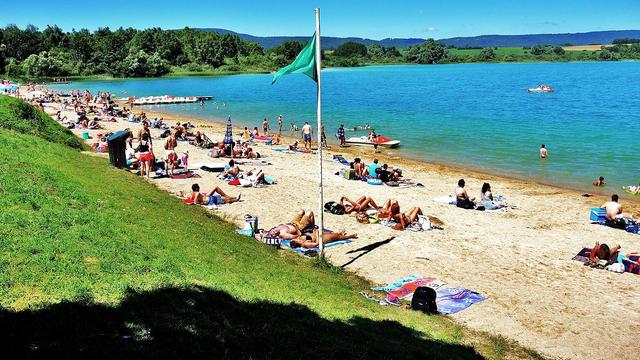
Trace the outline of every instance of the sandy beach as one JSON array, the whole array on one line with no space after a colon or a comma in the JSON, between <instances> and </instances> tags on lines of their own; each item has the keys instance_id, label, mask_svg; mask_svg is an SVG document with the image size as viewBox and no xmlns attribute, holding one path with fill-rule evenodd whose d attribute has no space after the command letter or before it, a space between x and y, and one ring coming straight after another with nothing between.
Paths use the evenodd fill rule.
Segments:
<instances>
[{"instance_id":1,"label":"sandy beach","mask_svg":"<svg viewBox=\"0 0 640 360\"><path fill-rule=\"evenodd\" d=\"M398 200L403 211L418 205L426 215L435 216L444 222L443 229L424 232L399 231L377 224L360 225L353 216L325 214L325 228L358 233L359 238L351 243L327 249L327 258L332 263L381 285L413 273L437 278L451 285L460 285L481 293L489 299L451 317L471 328L513 339L552 358L590 359L622 358L634 355L640 326L640 276L628 273L620 274L588 268L570 259L584 247L591 247L597 240L611 245L620 244L625 251L640 250L640 236L589 223L588 216L590 208L599 206L608 199L603 196L582 197L583 192L530 182L404 159L391 149L374 155L372 148L334 148L323 155L325 201L338 201L343 194L353 198L366 194L381 203L390 198ZM160 179L150 181L172 194L188 190L196 181L204 192L218 186L231 195L242 193L242 202L223 206L213 212L241 226L245 214L258 215L261 229L288 222L297 208L317 211L317 188L316 155L278 153L262 143L253 146L271 165L259 167L270 177L277 179L278 184L260 188L237 188L228 185L211 173L190 167L202 178L184 180ZM349 159L359 155L367 164L375 158L402 169L404 175L425 187L396 188L370 185L360 181L349 181L334 174L344 167L331 159L333 154L342 154ZM489 181L495 194L502 195L519 208L494 213L461 209L434 201L436 197L453 194L459 178L465 178L469 195L479 197L482 182ZM180 121L192 121L214 141L223 139L225 125L201 119L180 117ZM210 158L205 151L180 141L177 152L190 151L190 164L212 163L223 164L228 160ZM141 126L121 119L117 122L100 122L109 132L129 128L136 132ZM639 200L626 197L621 201L627 213L640 218ZM162 116L167 124L175 124L177 117L167 113L153 113L137 107L133 112L145 111L150 118ZM159 138L160 130L152 129L157 157L161 155L164 139ZM91 143L102 130L89 130ZM73 111L64 111L63 115L75 118ZM250 164L240 166L244 170L255 168ZM85 129L73 129L79 137ZM45 109L52 115L55 111L52 106ZM620 194L622 189L605 189Z\"/></svg>"}]
</instances>

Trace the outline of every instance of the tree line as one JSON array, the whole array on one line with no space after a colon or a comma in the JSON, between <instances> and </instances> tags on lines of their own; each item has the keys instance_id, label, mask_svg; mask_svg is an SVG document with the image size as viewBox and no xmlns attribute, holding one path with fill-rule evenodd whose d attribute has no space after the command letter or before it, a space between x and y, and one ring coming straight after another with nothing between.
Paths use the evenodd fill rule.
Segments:
<instances>
[{"instance_id":1,"label":"tree line","mask_svg":"<svg viewBox=\"0 0 640 360\"><path fill-rule=\"evenodd\" d=\"M268 50L256 43L242 39L235 35L200 31L188 28L177 30L119 28L115 30L105 27L92 32L84 29L65 32L57 26L47 26L43 31L31 25L21 29L13 24L0 29L0 73L12 78L26 78L31 79L73 76L106 75L117 77L155 77L170 73L205 72L269 72L291 63L304 46L296 41L288 41ZM621 39L614 41L614 46L586 52L565 51L562 47L538 45L515 52L506 53L498 48L464 49L450 48L432 38L420 44L401 49L383 47L376 44L367 46L353 42L344 43L335 49L322 52L324 66L357 66L373 64L410 63L423 64L479 62L546 61L640 59L640 44L634 39Z\"/></svg>"}]
</instances>

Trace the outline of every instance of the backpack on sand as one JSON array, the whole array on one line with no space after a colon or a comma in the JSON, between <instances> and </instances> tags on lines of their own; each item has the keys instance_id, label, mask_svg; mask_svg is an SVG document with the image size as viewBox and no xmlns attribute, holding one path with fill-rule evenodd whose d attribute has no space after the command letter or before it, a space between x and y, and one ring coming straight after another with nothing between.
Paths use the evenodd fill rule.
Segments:
<instances>
[{"instance_id":1,"label":"backpack on sand","mask_svg":"<svg viewBox=\"0 0 640 360\"><path fill-rule=\"evenodd\" d=\"M429 287L418 287L415 291L411 303L411 308L414 310L425 312L426 314L431 315L438 314L436 300L437 295L435 290Z\"/></svg>"}]
</instances>

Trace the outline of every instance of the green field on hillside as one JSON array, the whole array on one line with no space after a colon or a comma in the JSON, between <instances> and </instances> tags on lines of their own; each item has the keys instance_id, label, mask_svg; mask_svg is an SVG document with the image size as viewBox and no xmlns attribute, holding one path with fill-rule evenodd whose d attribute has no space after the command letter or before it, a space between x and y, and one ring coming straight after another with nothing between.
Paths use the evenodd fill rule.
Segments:
<instances>
[{"instance_id":1,"label":"green field on hillside","mask_svg":"<svg viewBox=\"0 0 640 360\"><path fill-rule=\"evenodd\" d=\"M186 205L133 174L111 167L105 159L81 153L78 139L69 138L69 132L38 111L37 121L18 101L0 95L0 273L0 335L4 341L3 354L10 357L75 358L172 358L179 357L368 359L373 358L535 358L539 356L511 342L468 330L445 317L430 317L406 309L381 307L357 294L371 285L366 281L320 262L276 250L234 233L234 227L198 207ZM27 113L28 120L17 117Z\"/></svg>"}]
</instances>

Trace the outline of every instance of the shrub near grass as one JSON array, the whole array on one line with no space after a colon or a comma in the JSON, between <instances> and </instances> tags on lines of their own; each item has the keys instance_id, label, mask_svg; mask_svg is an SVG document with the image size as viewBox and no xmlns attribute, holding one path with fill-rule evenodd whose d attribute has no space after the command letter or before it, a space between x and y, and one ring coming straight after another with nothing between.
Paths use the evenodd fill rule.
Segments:
<instances>
[{"instance_id":1,"label":"shrub near grass","mask_svg":"<svg viewBox=\"0 0 640 360\"><path fill-rule=\"evenodd\" d=\"M444 317L428 317L416 312L394 308L384 308L359 296L357 292L371 285L352 275L323 267L296 255L277 251L235 233L233 226L195 206L188 206L135 175L111 167L105 159L87 156L70 147L0 128L0 228L0 336L10 345L2 353L28 357L121 357L152 358L175 357L288 358L474 358L533 357L527 351L514 344L466 329Z\"/></svg>"}]
</instances>

